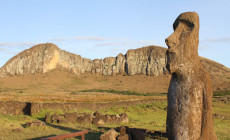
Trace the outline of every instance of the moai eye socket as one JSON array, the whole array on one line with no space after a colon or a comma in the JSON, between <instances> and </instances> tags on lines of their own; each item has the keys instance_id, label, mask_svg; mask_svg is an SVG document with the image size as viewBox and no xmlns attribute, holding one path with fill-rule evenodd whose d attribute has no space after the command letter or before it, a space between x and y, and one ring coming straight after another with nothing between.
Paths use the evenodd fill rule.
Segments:
<instances>
[{"instance_id":1,"label":"moai eye socket","mask_svg":"<svg viewBox=\"0 0 230 140\"><path fill-rule=\"evenodd\" d=\"M182 19L178 19L173 25L173 27L174 31L175 31L179 24L179 23L183 23L189 27L190 28L188 29L192 31L194 27L194 24L188 21Z\"/></svg>"}]
</instances>

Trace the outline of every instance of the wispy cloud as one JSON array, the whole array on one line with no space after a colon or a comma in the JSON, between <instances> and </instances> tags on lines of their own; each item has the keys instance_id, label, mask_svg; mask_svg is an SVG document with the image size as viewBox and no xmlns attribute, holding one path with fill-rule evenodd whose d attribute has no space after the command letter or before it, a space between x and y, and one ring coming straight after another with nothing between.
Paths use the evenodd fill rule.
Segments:
<instances>
[{"instance_id":1,"label":"wispy cloud","mask_svg":"<svg viewBox=\"0 0 230 140\"><path fill-rule=\"evenodd\" d=\"M0 47L11 46L15 43L9 42L0 42Z\"/></svg>"},{"instance_id":2,"label":"wispy cloud","mask_svg":"<svg viewBox=\"0 0 230 140\"><path fill-rule=\"evenodd\" d=\"M226 37L228 38L210 38L202 40L202 41L207 42L230 42L230 37Z\"/></svg>"},{"instance_id":3,"label":"wispy cloud","mask_svg":"<svg viewBox=\"0 0 230 140\"><path fill-rule=\"evenodd\" d=\"M102 37L75 37L72 39L79 40L88 40L99 41L108 40L106 38Z\"/></svg>"},{"instance_id":4,"label":"wispy cloud","mask_svg":"<svg viewBox=\"0 0 230 140\"><path fill-rule=\"evenodd\" d=\"M0 47L6 47L4 48L9 47L19 47L28 46L32 46L40 43L32 42L0 42Z\"/></svg>"},{"instance_id":5,"label":"wispy cloud","mask_svg":"<svg viewBox=\"0 0 230 140\"><path fill-rule=\"evenodd\" d=\"M6 54L13 54L14 55L20 53L19 51L15 51L11 52L7 51Z\"/></svg>"},{"instance_id":6,"label":"wispy cloud","mask_svg":"<svg viewBox=\"0 0 230 140\"><path fill-rule=\"evenodd\" d=\"M94 45L97 47L112 46L125 46L131 44L130 42L106 42L108 43L102 43Z\"/></svg>"},{"instance_id":7,"label":"wispy cloud","mask_svg":"<svg viewBox=\"0 0 230 140\"><path fill-rule=\"evenodd\" d=\"M76 40L81 40L96 41L102 41L107 40L107 38L101 37L62 37L58 38L50 39L52 41L61 41Z\"/></svg>"},{"instance_id":8,"label":"wispy cloud","mask_svg":"<svg viewBox=\"0 0 230 140\"><path fill-rule=\"evenodd\" d=\"M122 41L119 41L115 42L108 42L104 43L96 44L96 47L102 47L109 46L107 47L112 46L120 46L118 47L122 46L137 45L152 45L152 44L156 42L154 41L124 41L126 42Z\"/></svg>"},{"instance_id":9,"label":"wispy cloud","mask_svg":"<svg viewBox=\"0 0 230 140\"><path fill-rule=\"evenodd\" d=\"M7 49L4 48L0 48L0 51L5 51Z\"/></svg>"},{"instance_id":10,"label":"wispy cloud","mask_svg":"<svg viewBox=\"0 0 230 140\"><path fill-rule=\"evenodd\" d=\"M146 40L144 41L139 41L136 43L143 44L152 44L156 42L157 41Z\"/></svg>"}]
</instances>

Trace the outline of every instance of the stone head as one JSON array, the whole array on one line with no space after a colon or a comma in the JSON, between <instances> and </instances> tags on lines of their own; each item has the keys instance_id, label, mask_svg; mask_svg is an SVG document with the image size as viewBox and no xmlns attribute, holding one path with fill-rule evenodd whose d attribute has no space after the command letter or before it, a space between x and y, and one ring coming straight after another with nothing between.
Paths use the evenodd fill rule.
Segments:
<instances>
[{"instance_id":1,"label":"stone head","mask_svg":"<svg viewBox=\"0 0 230 140\"><path fill-rule=\"evenodd\" d=\"M165 41L168 47L167 54L167 69L172 73L176 73L180 71L185 67L196 64L196 63L199 59L198 54L199 34L199 17L197 13L193 12L187 12L180 14L175 21L173 25L174 32L168 37Z\"/></svg>"}]
</instances>

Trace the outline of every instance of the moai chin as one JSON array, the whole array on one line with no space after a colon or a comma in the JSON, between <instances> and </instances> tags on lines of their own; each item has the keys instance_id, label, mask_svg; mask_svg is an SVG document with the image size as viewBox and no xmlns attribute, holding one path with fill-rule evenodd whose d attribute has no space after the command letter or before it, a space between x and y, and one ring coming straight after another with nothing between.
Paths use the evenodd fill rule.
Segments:
<instances>
[{"instance_id":1,"label":"moai chin","mask_svg":"<svg viewBox=\"0 0 230 140\"><path fill-rule=\"evenodd\" d=\"M199 58L198 54L199 34L199 17L197 13L193 12L187 12L179 15L175 21L173 25L174 33L169 36L165 41L168 47L167 54L167 68L172 74L172 76L168 92L168 98L167 121L167 128L168 138L171 140L213 140L217 139L213 128L212 111L212 89L210 77L208 73L201 64Z\"/></svg>"}]
</instances>

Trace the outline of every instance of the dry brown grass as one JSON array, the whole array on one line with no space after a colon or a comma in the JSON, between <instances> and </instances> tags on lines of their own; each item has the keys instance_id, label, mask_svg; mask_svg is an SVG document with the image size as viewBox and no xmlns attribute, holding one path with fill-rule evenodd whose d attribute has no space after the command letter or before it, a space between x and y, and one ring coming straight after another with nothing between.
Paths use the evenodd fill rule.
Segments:
<instances>
[{"instance_id":1,"label":"dry brown grass","mask_svg":"<svg viewBox=\"0 0 230 140\"><path fill-rule=\"evenodd\" d=\"M46 95L48 94L35 94L31 95L27 94L23 94L23 93L19 95L17 94L0 94L0 100L3 101L12 101L31 102L64 102L68 103L73 102L112 102L131 101L143 100L156 99L166 99L166 96L146 96L126 95L121 95L109 93L101 93L95 92L97 93L91 92L79 92L79 94L77 95L72 95L69 93L57 93Z\"/></svg>"},{"instance_id":2,"label":"dry brown grass","mask_svg":"<svg viewBox=\"0 0 230 140\"><path fill-rule=\"evenodd\" d=\"M21 76L5 77L7 78L0 79L0 100L8 101L9 100L19 101L42 102L100 102L120 101L129 100L161 99L166 97L141 96L129 95L121 95L109 93L89 92L79 92L83 90L94 89L98 89L122 91L133 91L141 93L166 93L167 91L170 78L169 76L155 77L150 77L142 75L128 76L116 75L118 76L105 76L99 75L85 74L79 77L64 71L56 69L50 72L44 74L40 74Z\"/></svg>"}]
</instances>

